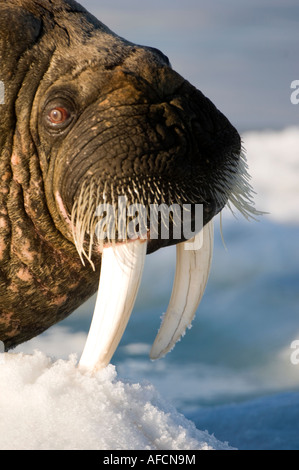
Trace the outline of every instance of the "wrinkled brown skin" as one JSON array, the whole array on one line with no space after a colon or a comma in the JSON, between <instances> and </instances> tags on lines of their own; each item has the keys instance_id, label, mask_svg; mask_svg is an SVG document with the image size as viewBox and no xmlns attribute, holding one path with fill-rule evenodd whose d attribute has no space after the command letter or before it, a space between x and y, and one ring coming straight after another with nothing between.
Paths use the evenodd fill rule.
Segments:
<instances>
[{"instance_id":1,"label":"wrinkled brown skin","mask_svg":"<svg viewBox=\"0 0 299 470\"><path fill-rule=\"evenodd\" d=\"M100 266L100 256L94 256L96 271L87 263L84 268L79 258L68 226L54 196L58 192L69 215L81 185L87 177L96 176L100 181L129 178L134 175L141 180L158 174L165 181L175 181L178 188L181 183L186 195L194 177L202 195L198 202L205 202L205 224L222 208L213 197L213 186L225 179L228 188L228 168L235 173L240 147L239 135L222 114L198 91L172 70L167 58L158 51L132 44L114 34L76 2L69 0L0 0L0 79L5 85L5 103L0 105L0 337L8 349L32 338L66 317L91 296L97 289ZM51 132L45 123L45 110L49 100L60 102L60 97L70 99L74 106L74 119L70 126L60 132ZM154 241L149 253L164 245Z\"/></svg>"}]
</instances>

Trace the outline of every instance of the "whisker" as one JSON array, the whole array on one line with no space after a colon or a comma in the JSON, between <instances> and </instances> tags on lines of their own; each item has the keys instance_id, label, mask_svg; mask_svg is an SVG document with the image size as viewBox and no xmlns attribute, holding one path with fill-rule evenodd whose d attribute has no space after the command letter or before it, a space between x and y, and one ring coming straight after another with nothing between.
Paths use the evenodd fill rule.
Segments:
<instances>
[{"instance_id":1,"label":"whisker","mask_svg":"<svg viewBox=\"0 0 299 470\"><path fill-rule=\"evenodd\" d=\"M254 198L254 192L251 186L245 152L243 148L240 158L234 159L233 165L231 162L222 168L221 178L214 174L214 182L207 187L207 183L201 175L191 181L165 181L162 176L137 176L113 180L107 180L99 182L94 178L85 181L82 185L78 197L74 203L71 215L72 233L75 245L84 266L86 259L95 270L95 265L92 259L94 247L101 252L106 242L113 245L118 241L124 242L128 241L128 237L137 237L144 236L143 230L151 230L151 238L157 238L158 230L168 230L171 223L174 231L179 227L180 217L172 212L170 206L177 205L182 210L185 204L203 204L208 201L213 201L218 208L223 208L226 204L234 215L234 207L247 219L255 219L264 213L255 209ZM137 209L139 220L133 219L134 213L128 221L128 207L134 204L138 204ZM170 211L161 210L159 215L158 211L152 210L152 205L161 206L165 204ZM222 217L220 213L220 228L222 241L225 247L223 234ZM105 214L107 215L99 223L99 217ZM100 215L96 209L100 207L103 211ZM146 208L143 212L138 209L142 206ZM132 234L129 234L129 223Z\"/></svg>"}]
</instances>

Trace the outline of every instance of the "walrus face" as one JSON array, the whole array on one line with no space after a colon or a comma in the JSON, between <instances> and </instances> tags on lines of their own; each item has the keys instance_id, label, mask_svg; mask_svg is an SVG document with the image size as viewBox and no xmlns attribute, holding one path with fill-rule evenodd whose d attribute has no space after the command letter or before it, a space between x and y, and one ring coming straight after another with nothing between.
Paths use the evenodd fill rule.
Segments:
<instances>
[{"instance_id":1,"label":"walrus face","mask_svg":"<svg viewBox=\"0 0 299 470\"><path fill-rule=\"evenodd\" d=\"M123 333L135 301L146 255L168 245L177 244L177 269L173 294L162 326L150 355L155 358L167 353L190 324L204 291L211 263L213 242L212 218L230 201L246 215L250 214L250 188L239 134L222 113L199 91L173 70L167 57L158 50L133 44L117 36L74 1L68 0L51 1L13 0L9 7L0 0L3 16L19 14L22 26L27 25L27 40L15 86L22 89L17 108L17 129L22 117L26 130L21 138L15 137L19 154L12 159L15 181L25 187L26 171L30 173L30 195L36 185L43 188L44 208L52 222L51 235L47 235L41 214L34 222L36 233L41 234L43 250L47 239L51 246L61 240L62 250L73 258L75 246L85 267L72 267L81 274L82 283L86 278L89 264L95 272L101 271L97 304L93 324L80 364L91 368L104 366L108 363ZM26 161L24 147L28 153L28 161L22 170L18 166L20 153ZM63 281L57 277L69 297L67 278L63 273ZM41 176L35 182L38 172L31 159L39 162ZM188 214L190 228L186 232L183 218ZM70 313L64 300L64 315ZM86 299L77 293L79 303ZM56 319L60 319L57 301ZM168 227L167 237L162 231ZM31 212L39 213L36 206ZM95 277L90 273L93 286ZM38 255L43 256L41 247ZM43 276L42 268L38 275Z\"/></svg>"},{"instance_id":2,"label":"walrus face","mask_svg":"<svg viewBox=\"0 0 299 470\"><path fill-rule=\"evenodd\" d=\"M46 193L53 218L64 236L73 241L75 236L80 254L86 255L85 245L88 240L93 245L95 224L100 225L94 216L99 205L109 205L115 209L115 223L102 240L104 244L126 240L128 235L120 237L118 198L126 198L126 206L140 204L145 208L146 216L143 235L148 235L148 254L166 245L183 241L185 236L156 240L150 233L149 209L151 205L203 205L204 212L203 225L209 222L225 205L235 185L241 148L239 135L229 122L204 95L172 70L168 60L162 53L122 42L122 58L109 63L110 50L120 44L120 38L109 37L111 44L108 51L97 59L99 47L104 40L102 31L91 43L94 47L84 58L68 59L67 73L56 80L56 70L49 69L48 73L51 86L46 90L42 87L36 98L37 144L46 176ZM87 258L91 261L92 249L97 247L89 245ZM86 66L92 62L92 71Z\"/></svg>"}]
</instances>

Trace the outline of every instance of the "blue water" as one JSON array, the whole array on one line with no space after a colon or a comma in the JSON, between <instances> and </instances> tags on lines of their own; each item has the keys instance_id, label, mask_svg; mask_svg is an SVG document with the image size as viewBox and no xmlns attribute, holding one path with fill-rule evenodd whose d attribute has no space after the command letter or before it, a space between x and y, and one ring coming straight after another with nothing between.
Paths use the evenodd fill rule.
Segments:
<instances>
[{"instance_id":1,"label":"blue water","mask_svg":"<svg viewBox=\"0 0 299 470\"><path fill-rule=\"evenodd\" d=\"M215 437L224 441L229 442L231 446L240 450L299 450L299 444L298 426L299 412L299 393L290 393L290 392L260 398L241 404L235 404L219 406L208 409L202 409L196 414L192 414L189 418L193 420L200 428L209 430L210 433L214 433Z\"/></svg>"}]
</instances>

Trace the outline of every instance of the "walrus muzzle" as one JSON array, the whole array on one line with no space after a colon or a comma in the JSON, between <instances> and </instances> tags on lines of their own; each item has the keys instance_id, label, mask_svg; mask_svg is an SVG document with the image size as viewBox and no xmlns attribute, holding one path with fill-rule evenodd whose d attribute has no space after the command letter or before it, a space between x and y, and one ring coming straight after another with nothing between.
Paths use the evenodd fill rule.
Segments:
<instances>
[{"instance_id":1,"label":"walrus muzzle","mask_svg":"<svg viewBox=\"0 0 299 470\"><path fill-rule=\"evenodd\" d=\"M95 292L101 271L95 315L80 365L93 369L107 365L117 347L133 308L141 278L146 255L166 246L177 244L177 268L171 300L151 354L154 359L169 351L191 323L205 289L212 258L213 238L212 218L231 202L247 217L253 214L251 191L239 134L224 115L199 91L173 70L167 57L158 50L133 44L119 37L72 0L14 0L7 2L0 0L0 79L5 87L5 102L0 107L1 125L1 166L0 273L1 279L0 338L8 348L29 339L65 317Z\"/></svg>"}]
</instances>

